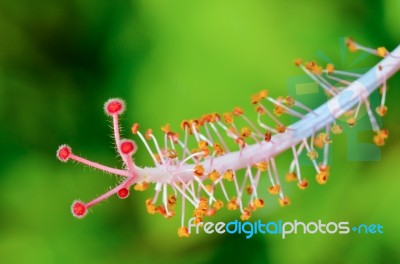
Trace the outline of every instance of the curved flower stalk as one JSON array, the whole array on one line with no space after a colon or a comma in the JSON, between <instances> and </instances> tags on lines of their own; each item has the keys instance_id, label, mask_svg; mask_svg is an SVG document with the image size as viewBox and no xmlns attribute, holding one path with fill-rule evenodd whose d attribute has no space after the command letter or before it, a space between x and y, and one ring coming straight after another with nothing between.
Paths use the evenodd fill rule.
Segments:
<instances>
[{"instance_id":1,"label":"curved flower stalk","mask_svg":"<svg viewBox=\"0 0 400 264\"><path fill-rule=\"evenodd\" d=\"M77 200L73 202L71 209L74 216L80 219L87 214L89 208L115 194L122 199L128 197L131 188L140 191L147 189L150 183L155 183L155 195L146 201L147 211L151 214L159 213L168 218L174 216L177 198L181 196L181 226L178 230L178 236L185 237L190 235L184 224L187 204L194 209L193 213L196 223L202 222L203 216L212 216L226 204L227 210L240 210L242 220L249 219L253 211L264 206L264 201L258 196L260 177L269 178L270 186L261 186L277 197L281 206L290 205L290 200L284 193L275 160L276 156L287 150L292 153L293 158L286 176L287 181L296 181L300 189L306 189L309 183L301 174L299 156L305 152L310 159L316 172L316 181L321 184L325 184L329 176L328 154L332 138L331 134L341 134L342 128L335 120L343 115L347 115L347 122L351 127L355 124L361 107L365 107L375 135L372 139L376 145L382 146L388 136L388 131L379 127L375 115L384 116L388 110L385 104L387 88L386 81L400 69L400 46L391 52L382 47L375 49L365 47L347 38L346 43L350 51L362 50L381 57L381 61L363 75L335 69L334 65L329 64L324 68L314 62L303 63L298 59L294 64L299 67L326 91L328 101L316 109L312 109L291 97L271 98L266 90L252 96L251 101L256 107L257 118L253 120L245 115L242 109L237 107L232 111L220 115L216 113L203 115L200 119L186 120L181 123L183 137L172 131L168 124L161 128L165 136L159 141L149 128L143 135L138 124L133 124L131 130L143 143L154 163L154 167L141 168L133 162L132 157L138 147L134 141L121 138L119 128L119 116L125 111L125 103L120 99L111 99L105 103L105 112L112 118L116 148L124 163L123 169L112 168L85 159L74 154L69 146L65 145L60 146L56 156L63 162L73 160L122 178L122 183L102 195L87 203ZM377 108L372 110L369 98L370 94L380 87L381 101ZM283 113L300 119L287 127L279 118ZM234 192L229 193L228 185L232 185ZM241 169L244 176L236 176Z\"/></svg>"}]
</instances>

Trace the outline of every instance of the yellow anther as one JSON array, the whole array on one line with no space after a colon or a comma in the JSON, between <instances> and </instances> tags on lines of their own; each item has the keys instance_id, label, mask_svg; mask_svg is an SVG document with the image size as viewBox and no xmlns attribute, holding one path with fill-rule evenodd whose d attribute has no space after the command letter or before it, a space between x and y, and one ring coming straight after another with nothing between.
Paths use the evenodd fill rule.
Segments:
<instances>
[{"instance_id":1,"label":"yellow anther","mask_svg":"<svg viewBox=\"0 0 400 264\"><path fill-rule=\"evenodd\" d=\"M224 203L220 200L216 200L213 204L213 208L217 210L221 209L224 205Z\"/></svg>"},{"instance_id":2,"label":"yellow anther","mask_svg":"<svg viewBox=\"0 0 400 264\"><path fill-rule=\"evenodd\" d=\"M305 179L303 179L299 182L298 182L297 186L301 189L303 190L307 188L308 186L308 181Z\"/></svg>"},{"instance_id":3,"label":"yellow anther","mask_svg":"<svg viewBox=\"0 0 400 264\"><path fill-rule=\"evenodd\" d=\"M276 129L278 133L283 133L286 131L287 127L284 125L278 124L277 126L276 124Z\"/></svg>"},{"instance_id":4,"label":"yellow anther","mask_svg":"<svg viewBox=\"0 0 400 264\"><path fill-rule=\"evenodd\" d=\"M295 104L295 100L292 98L294 97L288 96L284 99L284 103L289 107L293 107Z\"/></svg>"},{"instance_id":5,"label":"yellow anther","mask_svg":"<svg viewBox=\"0 0 400 264\"><path fill-rule=\"evenodd\" d=\"M334 124L331 128L332 133L335 134L341 134L343 130L341 126L337 124Z\"/></svg>"},{"instance_id":6,"label":"yellow anther","mask_svg":"<svg viewBox=\"0 0 400 264\"><path fill-rule=\"evenodd\" d=\"M170 131L170 124L165 124L165 125L161 127L161 130L165 133L171 132Z\"/></svg>"},{"instance_id":7,"label":"yellow anther","mask_svg":"<svg viewBox=\"0 0 400 264\"><path fill-rule=\"evenodd\" d=\"M194 209L193 213L194 217L199 218L203 216L204 216L204 215L206 211L206 209L203 209L197 208L195 209Z\"/></svg>"},{"instance_id":8,"label":"yellow anther","mask_svg":"<svg viewBox=\"0 0 400 264\"><path fill-rule=\"evenodd\" d=\"M272 195L277 195L279 193L281 188L280 189L280 185L273 185L274 186L270 186L268 189L269 193L274 194Z\"/></svg>"},{"instance_id":9,"label":"yellow anther","mask_svg":"<svg viewBox=\"0 0 400 264\"><path fill-rule=\"evenodd\" d=\"M325 144L329 143L331 142L327 135L328 134L321 132L323 133L319 133L314 139L314 145L318 147L318 148L322 148L324 145Z\"/></svg>"},{"instance_id":10,"label":"yellow anther","mask_svg":"<svg viewBox=\"0 0 400 264\"><path fill-rule=\"evenodd\" d=\"M253 193L253 189L251 185L247 185L246 187L246 191L248 195L251 195Z\"/></svg>"},{"instance_id":11,"label":"yellow anther","mask_svg":"<svg viewBox=\"0 0 400 264\"><path fill-rule=\"evenodd\" d=\"M151 214L155 214L156 210L156 208L154 204L152 203L152 199L147 199L146 202L146 208L148 213Z\"/></svg>"},{"instance_id":12,"label":"yellow anther","mask_svg":"<svg viewBox=\"0 0 400 264\"><path fill-rule=\"evenodd\" d=\"M387 107L385 106L378 106L376 109L376 113L380 116L382 117L386 115L387 111Z\"/></svg>"},{"instance_id":13,"label":"yellow anther","mask_svg":"<svg viewBox=\"0 0 400 264\"><path fill-rule=\"evenodd\" d=\"M263 99L267 97L268 97L269 93L268 90L262 90L257 94Z\"/></svg>"},{"instance_id":14,"label":"yellow anther","mask_svg":"<svg viewBox=\"0 0 400 264\"><path fill-rule=\"evenodd\" d=\"M385 140L383 138L376 135L373 137L373 142L378 146L384 146L385 142Z\"/></svg>"},{"instance_id":15,"label":"yellow anther","mask_svg":"<svg viewBox=\"0 0 400 264\"><path fill-rule=\"evenodd\" d=\"M297 180L297 176L295 172L290 172L286 174L286 181L290 182L295 181Z\"/></svg>"},{"instance_id":16,"label":"yellow anther","mask_svg":"<svg viewBox=\"0 0 400 264\"><path fill-rule=\"evenodd\" d=\"M279 124L277 126L276 124L276 129L278 133L284 133L286 130L286 126Z\"/></svg>"},{"instance_id":17,"label":"yellow anther","mask_svg":"<svg viewBox=\"0 0 400 264\"><path fill-rule=\"evenodd\" d=\"M204 169L203 165L199 164L197 164L196 166L195 164L194 171L194 175L198 177L200 177L204 175Z\"/></svg>"},{"instance_id":18,"label":"yellow anther","mask_svg":"<svg viewBox=\"0 0 400 264\"><path fill-rule=\"evenodd\" d=\"M236 210L238 209L238 205L236 201L236 198L232 199L232 200L228 202L227 207L228 210Z\"/></svg>"},{"instance_id":19,"label":"yellow anther","mask_svg":"<svg viewBox=\"0 0 400 264\"><path fill-rule=\"evenodd\" d=\"M213 147L216 154L216 155L220 155L224 154L224 151L221 145L217 143L215 143Z\"/></svg>"},{"instance_id":20,"label":"yellow anther","mask_svg":"<svg viewBox=\"0 0 400 264\"><path fill-rule=\"evenodd\" d=\"M208 147L204 147L202 148L201 149L202 153L202 157L204 158L208 156L210 153L210 151Z\"/></svg>"},{"instance_id":21,"label":"yellow anther","mask_svg":"<svg viewBox=\"0 0 400 264\"><path fill-rule=\"evenodd\" d=\"M267 170L268 166L268 162L264 161L262 161L260 162L255 164L258 170L262 171L262 172Z\"/></svg>"},{"instance_id":22,"label":"yellow anther","mask_svg":"<svg viewBox=\"0 0 400 264\"><path fill-rule=\"evenodd\" d=\"M315 61L310 61L312 62L306 62L305 66L307 70L308 70L312 73L314 74L321 75L322 71L322 67L318 65L317 65Z\"/></svg>"},{"instance_id":23,"label":"yellow anther","mask_svg":"<svg viewBox=\"0 0 400 264\"><path fill-rule=\"evenodd\" d=\"M220 176L220 174L215 170L212 171L212 172L208 174L208 178L213 181L216 181Z\"/></svg>"},{"instance_id":24,"label":"yellow anther","mask_svg":"<svg viewBox=\"0 0 400 264\"><path fill-rule=\"evenodd\" d=\"M251 98L251 103L254 104L258 104L261 100L262 98L258 95L260 94L254 94L256 95L252 95Z\"/></svg>"},{"instance_id":25,"label":"yellow anther","mask_svg":"<svg viewBox=\"0 0 400 264\"><path fill-rule=\"evenodd\" d=\"M223 117L226 124L232 124L233 122L233 118L231 113L227 112L228 113L223 113Z\"/></svg>"},{"instance_id":26,"label":"yellow anther","mask_svg":"<svg viewBox=\"0 0 400 264\"><path fill-rule=\"evenodd\" d=\"M258 104L261 100L266 98L267 96L268 98L268 94L269 94L267 90L263 90L259 92L258 93L251 96L251 103L254 104Z\"/></svg>"},{"instance_id":27,"label":"yellow anther","mask_svg":"<svg viewBox=\"0 0 400 264\"><path fill-rule=\"evenodd\" d=\"M175 195L170 195L168 198L168 205L172 207L176 204L176 200L177 200Z\"/></svg>"},{"instance_id":28,"label":"yellow anther","mask_svg":"<svg viewBox=\"0 0 400 264\"><path fill-rule=\"evenodd\" d=\"M354 41L349 38L346 38L346 45L349 50L349 51L353 52L357 51L357 47Z\"/></svg>"},{"instance_id":29,"label":"yellow anther","mask_svg":"<svg viewBox=\"0 0 400 264\"><path fill-rule=\"evenodd\" d=\"M329 64L326 65L326 71L328 74L332 74L334 71L334 65L329 63Z\"/></svg>"},{"instance_id":30,"label":"yellow anther","mask_svg":"<svg viewBox=\"0 0 400 264\"><path fill-rule=\"evenodd\" d=\"M274 108L273 113L277 116L281 116L284 112L285 114L285 110L282 106L278 105L275 105Z\"/></svg>"},{"instance_id":31,"label":"yellow anther","mask_svg":"<svg viewBox=\"0 0 400 264\"><path fill-rule=\"evenodd\" d=\"M233 181L234 177L234 173L232 169L228 169L223 175L223 179L225 179L229 181Z\"/></svg>"},{"instance_id":32,"label":"yellow anther","mask_svg":"<svg viewBox=\"0 0 400 264\"><path fill-rule=\"evenodd\" d=\"M241 108L237 107L234 108L232 113L236 116L242 115L244 112Z\"/></svg>"},{"instance_id":33,"label":"yellow anther","mask_svg":"<svg viewBox=\"0 0 400 264\"><path fill-rule=\"evenodd\" d=\"M202 127L205 123L209 122L207 123L211 122L212 116L211 114L204 114L204 116L203 114L199 120L199 123Z\"/></svg>"},{"instance_id":34,"label":"yellow anther","mask_svg":"<svg viewBox=\"0 0 400 264\"><path fill-rule=\"evenodd\" d=\"M209 144L205 141L201 140L198 142L198 147L201 149L207 147L208 145Z\"/></svg>"},{"instance_id":35,"label":"yellow anther","mask_svg":"<svg viewBox=\"0 0 400 264\"><path fill-rule=\"evenodd\" d=\"M264 207L264 203L265 204L263 199L257 198L259 199L254 199L253 202L253 206L256 208L260 208Z\"/></svg>"},{"instance_id":36,"label":"yellow anther","mask_svg":"<svg viewBox=\"0 0 400 264\"><path fill-rule=\"evenodd\" d=\"M378 146L383 146L385 143L385 139L387 139L389 134L388 130L386 129L381 129L383 130L379 130L375 136L373 138L374 143Z\"/></svg>"},{"instance_id":37,"label":"yellow anther","mask_svg":"<svg viewBox=\"0 0 400 264\"><path fill-rule=\"evenodd\" d=\"M146 134L145 132L145 137L147 140L151 140L152 133L152 129L147 129Z\"/></svg>"},{"instance_id":38,"label":"yellow anther","mask_svg":"<svg viewBox=\"0 0 400 264\"><path fill-rule=\"evenodd\" d=\"M387 49L384 47L378 47L376 51L377 51L377 54L378 56L383 58L384 56L385 58L388 53Z\"/></svg>"},{"instance_id":39,"label":"yellow anther","mask_svg":"<svg viewBox=\"0 0 400 264\"><path fill-rule=\"evenodd\" d=\"M241 130L241 136L245 138L250 136L252 132L250 128L246 127L243 127Z\"/></svg>"},{"instance_id":40,"label":"yellow anther","mask_svg":"<svg viewBox=\"0 0 400 264\"><path fill-rule=\"evenodd\" d=\"M134 123L131 128L132 135L133 134L137 134L138 131L140 126L139 125L138 123Z\"/></svg>"},{"instance_id":41,"label":"yellow anther","mask_svg":"<svg viewBox=\"0 0 400 264\"><path fill-rule=\"evenodd\" d=\"M167 213L166 209L162 206L157 206L155 210L156 212L157 213L158 213L166 217L168 216Z\"/></svg>"},{"instance_id":42,"label":"yellow anther","mask_svg":"<svg viewBox=\"0 0 400 264\"><path fill-rule=\"evenodd\" d=\"M204 115L202 115L199 119L199 126L203 126L207 121L207 117Z\"/></svg>"},{"instance_id":43,"label":"yellow anther","mask_svg":"<svg viewBox=\"0 0 400 264\"><path fill-rule=\"evenodd\" d=\"M145 182L141 182L136 184L135 184L133 188L136 191L144 191L148 189L149 185L149 183Z\"/></svg>"},{"instance_id":44,"label":"yellow anther","mask_svg":"<svg viewBox=\"0 0 400 264\"><path fill-rule=\"evenodd\" d=\"M199 121L196 119L192 120L190 120L190 129L191 127L190 134L194 133L193 132L193 127L198 133L199 129Z\"/></svg>"},{"instance_id":45,"label":"yellow anther","mask_svg":"<svg viewBox=\"0 0 400 264\"><path fill-rule=\"evenodd\" d=\"M314 61L310 62L306 62L306 64L305 65L307 70L311 71L312 69L312 68L316 67L314 66L318 64L314 63L316 62Z\"/></svg>"},{"instance_id":46,"label":"yellow anther","mask_svg":"<svg viewBox=\"0 0 400 264\"><path fill-rule=\"evenodd\" d=\"M178 236L181 237L189 237L189 235L188 228L184 226L183 226L179 228L178 231Z\"/></svg>"},{"instance_id":47,"label":"yellow anther","mask_svg":"<svg viewBox=\"0 0 400 264\"><path fill-rule=\"evenodd\" d=\"M244 211L243 212L240 217L242 221L246 221L250 219L251 215L250 210L246 208L242 210Z\"/></svg>"},{"instance_id":48,"label":"yellow anther","mask_svg":"<svg viewBox=\"0 0 400 264\"><path fill-rule=\"evenodd\" d=\"M316 160L314 159L318 158L318 152L314 149L310 150L307 154L307 156L312 160Z\"/></svg>"},{"instance_id":49,"label":"yellow anther","mask_svg":"<svg viewBox=\"0 0 400 264\"><path fill-rule=\"evenodd\" d=\"M173 149L174 150L168 150L168 156L170 159L174 159L178 157L178 155L177 151Z\"/></svg>"},{"instance_id":50,"label":"yellow anther","mask_svg":"<svg viewBox=\"0 0 400 264\"><path fill-rule=\"evenodd\" d=\"M319 75L323 74L322 73L322 67L317 65L310 71L314 74Z\"/></svg>"},{"instance_id":51,"label":"yellow anther","mask_svg":"<svg viewBox=\"0 0 400 264\"><path fill-rule=\"evenodd\" d=\"M214 112L214 113L211 114L211 117L210 122L214 123L214 122L222 120L221 119L219 114Z\"/></svg>"},{"instance_id":52,"label":"yellow anther","mask_svg":"<svg viewBox=\"0 0 400 264\"><path fill-rule=\"evenodd\" d=\"M331 141L327 134L323 132L322 132L318 134L318 137L321 138L321 139L324 144L329 143L331 143Z\"/></svg>"},{"instance_id":53,"label":"yellow anther","mask_svg":"<svg viewBox=\"0 0 400 264\"><path fill-rule=\"evenodd\" d=\"M205 197L201 197L199 202L198 209L205 210L208 208L208 201Z\"/></svg>"},{"instance_id":54,"label":"yellow anther","mask_svg":"<svg viewBox=\"0 0 400 264\"><path fill-rule=\"evenodd\" d=\"M378 131L377 134L381 137L385 139L387 139L389 135L389 131L386 129L382 129Z\"/></svg>"},{"instance_id":55,"label":"yellow anther","mask_svg":"<svg viewBox=\"0 0 400 264\"><path fill-rule=\"evenodd\" d=\"M319 184L326 184L327 180L328 180L329 174L327 171L322 171L316 175L316 179Z\"/></svg>"},{"instance_id":56,"label":"yellow anther","mask_svg":"<svg viewBox=\"0 0 400 264\"><path fill-rule=\"evenodd\" d=\"M299 58L298 58L294 60L294 65L296 66L300 66L302 64L302 60Z\"/></svg>"},{"instance_id":57,"label":"yellow anther","mask_svg":"<svg viewBox=\"0 0 400 264\"><path fill-rule=\"evenodd\" d=\"M262 115L264 115L266 113L264 108L260 106L257 106L256 108L256 112Z\"/></svg>"},{"instance_id":58,"label":"yellow anther","mask_svg":"<svg viewBox=\"0 0 400 264\"><path fill-rule=\"evenodd\" d=\"M314 145L319 148L323 148L324 144L323 140L319 137L318 136L314 138Z\"/></svg>"},{"instance_id":59,"label":"yellow anther","mask_svg":"<svg viewBox=\"0 0 400 264\"><path fill-rule=\"evenodd\" d=\"M190 131L191 130L190 123L188 120L183 120L180 125L181 128L184 132L186 128L187 129Z\"/></svg>"},{"instance_id":60,"label":"yellow anther","mask_svg":"<svg viewBox=\"0 0 400 264\"><path fill-rule=\"evenodd\" d=\"M356 123L356 119L353 117L351 117L347 119L347 122L350 127L354 126Z\"/></svg>"},{"instance_id":61,"label":"yellow anther","mask_svg":"<svg viewBox=\"0 0 400 264\"><path fill-rule=\"evenodd\" d=\"M282 207L290 205L291 202L290 201L288 197L282 197L284 198L279 198L278 201L281 207L282 205Z\"/></svg>"},{"instance_id":62,"label":"yellow anther","mask_svg":"<svg viewBox=\"0 0 400 264\"><path fill-rule=\"evenodd\" d=\"M195 226L196 225L202 222L203 222L203 218L201 217L196 217L194 221Z\"/></svg>"}]
</instances>

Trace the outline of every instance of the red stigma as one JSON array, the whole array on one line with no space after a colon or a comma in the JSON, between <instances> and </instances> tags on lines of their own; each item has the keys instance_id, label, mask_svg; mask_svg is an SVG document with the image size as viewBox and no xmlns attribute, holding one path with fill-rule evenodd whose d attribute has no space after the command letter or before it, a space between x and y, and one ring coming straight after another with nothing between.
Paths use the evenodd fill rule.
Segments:
<instances>
[{"instance_id":1,"label":"red stigma","mask_svg":"<svg viewBox=\"0 0 400 264\"><path fill-rule=\"evenodd\" d=\"M120 99L109 99L105 104L105 112L109 115L113 115L117 114L118 115L123 113L125 106L124 102Z\"/></svg>"},{"instance_id":2,"label":"red stigma","mask_svg":"<svg viewBox=\"0 0 400 264\"><path fill-rule=\"evenodd\" d=\"M87 208L85 204L79 201L75 201L71 207L72 213L76 218L83 218L87 213Z\"/></svg>"},{"instance_id":3,"label":"red stigma","mask_svg":"<svg viewBox=\"0 0 400 264\"><path fill-rule=\"evenodd\" d=\"M130 140L122 140L122 141L120 145L120 150L123 154L128 155L132 155L136 149L136 146L134 142Z\"/></svg>"},{"instance_id":4,"label":"red stigma","mask_svg":"<svg viewBox=\"0 0 400 264\"><path fill-rule=\"evenodd\" d=\"M118 190L118 194L117 192L119 198L122 199L124 199L128 197L129 195L129 190L126 188L120 188L122 189Z\"/></svg>"},{"instance_id":5,"label":"red stigma","mask_svg":"<svg viewBox=\"0 0 400 264\"><path fill-rule=\"evenodd\" d=\"M70 147L66 145L61 145L57 151L57 157L60 161L65 162L69 159L72 152Z\"/></svg>"}]
</instances>

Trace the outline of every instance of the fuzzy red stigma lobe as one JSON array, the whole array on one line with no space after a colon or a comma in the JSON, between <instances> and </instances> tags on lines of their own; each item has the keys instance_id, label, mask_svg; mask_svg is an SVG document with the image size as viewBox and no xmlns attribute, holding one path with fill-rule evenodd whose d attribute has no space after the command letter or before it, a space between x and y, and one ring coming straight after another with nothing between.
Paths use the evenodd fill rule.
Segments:
<instances>
[{"instance_id":1,"label":"fuzzy red stigma lobe","mask_svg":"<svg viewBox=\"0 0 400 264\"><path fill-rule=\"evenodd\" d=\"M122 114L125 109L125 104L123 100L119 99L109 99L105 104L105 111L108 115L112 116L113 115L118 115Z\"/></svg>"},{"instance_id":2,"label":"fuzzy red stigma lobe","mask_svg":"<svg viewBox=\"0 0 400 264\"><path fill-rule=\"evenodd\" d=\"M71 207L71 210L74 217L79 218L83 218L87 213L87 208L85 204L83 202L79 201L75 201Z\"/></svg>"},{"instance_id":3,"label":"fuzzy red stigma lobe","mask_svg":"<svg viewBox=\"0 0 400 264\"><path fill-rule=\"evenodd\" d=\"M127 155L131 155L136 151L136 147L135 143L131 140L123 140L120 145L120 149L123 154Z\"/></svg>"},{"instance_id":4,"label":"fuzzy red stigma lobe","mask_svg":"<svg viewBox=\"0 0 400 264\"><path fill-rule=\"evenodd\" d=\"M126 188L120 188L122 189L118 190L117 194L120 199L124 199L128 197L129 195L129 190Z\"/></svg>"},{"instance_id":5,"label":"fuzzy red stigma lobe","mask_svg":"<svg viewBox=\"0 0 400 264\"><path fill-rule=\"evenodd\" d=\"M57 151L57 157L60 161L65 162L67 162L69 159L72 152L71 148L67 145L61 145Z\"/></svg>"}]
</instances>

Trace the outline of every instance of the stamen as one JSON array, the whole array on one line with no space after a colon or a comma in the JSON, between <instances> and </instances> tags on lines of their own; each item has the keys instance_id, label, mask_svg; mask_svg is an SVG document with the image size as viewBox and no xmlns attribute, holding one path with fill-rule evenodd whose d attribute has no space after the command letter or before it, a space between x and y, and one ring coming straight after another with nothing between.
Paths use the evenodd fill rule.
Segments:
<instances>
[{"instance_id":1,"label":"stamen","mask_svg":"<svg viewBox=\"0 0 400 264\"><path fill-rule=\"evenodd\" d=\"M287 113L291 114L291 115L299 118L303 118L305 116L287 107L278 101L273 99L274 98L268 97L267 98L268 100L273 103L280 106L280 107L284 108L287 112Z\"/></svg>"},{"instance_id":2,"label":"stamen","mask_svg":"<svg viewBox=\"0 0 400 264\"><path fill-rule=\"evenodd\" d=\"M327 83L322 82L317 76L313 74L309 71L302 65L300 65L300 68L313 80L327 92L327 94L331 95L332 96L336 95L336 92L333 91L331 86L326 84Z\"/></svg>"}]
</instances>

